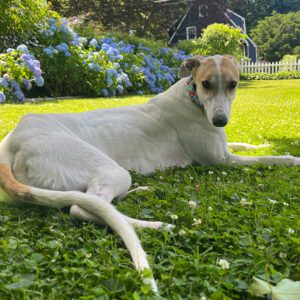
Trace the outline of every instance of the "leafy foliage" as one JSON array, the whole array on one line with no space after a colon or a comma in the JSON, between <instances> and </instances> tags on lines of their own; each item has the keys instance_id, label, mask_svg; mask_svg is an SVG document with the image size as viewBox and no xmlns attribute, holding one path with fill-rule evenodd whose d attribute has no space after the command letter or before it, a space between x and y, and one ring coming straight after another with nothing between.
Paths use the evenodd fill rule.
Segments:
<instances>
[{"instance_id":1,"label":"leafy foliage","mask_svg":"<svg viewBox=\"0 0 300 300\"><path fill-rule=\"evenodd\" d=\"M147 253L160 289L162 299L201 299L202 295L214 299L254 299L247 291L254 275L276 286L284 278L300 281L299 256L300 251L299 230L299 168L257 166L230 168L222 165L211 167L192 166L184 169L178 168L157 172L149 177L133 174L133 186L145 185L152 186L151 190L131 194L123 201L113 203L125 214L142 219L172 222L177 226L172 232L147 230L139 230L138 234ZM17 207L0 202L0 275L0 299L7 299L110 299L154 299L148 287L143 285L138 274L133 268L130 258L121 240L110 231L91 224L71 220L67 209L61 210L30 206ZM299 113L298 101L300 94L297 80L281 81L253 81L242 82L233 108L232 117L227 132L230 141L250 142L256 144L270 142L273 147L261 149L253 155L281 155L288 151L293 155L300 156L297 126L292 126ZM98 99L51 102L18 106L10 104L0 107L0 140L13 128L24 113L78 112L92 109L144 103L148 97L124 97L114 101Z\"/></svg>"},{"instance_id":2,"label":"leafy foliage","mask_svg":"<svg viewBox=\"0 0 300 300\"><path fill-rule=\"evenodd\" d=\"M53 8L58 10L63 16L70 17L78 17L80 14L83 18L83 23L88 23L91 21L101 24L105 31L112 30L127 33L131 30L134 30L139 37L153 37L162 39L166 37L168 30L174 21L176 19L186 11L186 3L181 1L171 9L169 5L159 4L151 0L128 0L124 1L118 0L88 0L84 1L70 0L52 0Z\"/></svg>"},{"instance_id":3,"label":"leafy foliage","mask_svg":"<svg viewBox=\"0 0 300 300\"><path fill-rule=\"evenodd\" d=\"M251 31L251 35L254 41L258 47L258 52L261 59L269 61L275 61L279 60L286 54L292 54L295 48L299 46L300 36L300 11L296 12L292 12L287 14L283 14L273 13L271 17L267 17L263 20L259 21L257 26Z\"/></svg>"},{"instance_id":4,"label":"leafy foliage","mask_svg":"<svg viewBox=\"0 0 300 300\"><path fill-rule=\"evenodd\" d=\"M232 55L239 59L239 58L243 57L242 46L241 48L242 39L246 37L239 29L231 27L228 25L216 23L209 26L203 30L203 33L200 38L192 40L180 41L178 45L178 48L183 50L187 52L187 53L198 54L205 56L220 54L227 54Z\"/></svg>"},{"instance_id":5,"label":"leafy foliage","mask_svg":"<svg viewBox=\"0 0 300 300\"><path fill-rule=\"evenodd\" d=\"M248 29L252 29L257 25L258 21L266 17L272 15L273 11L284 14L289 12L296 11L300 11L300 2L297 0L284 0L286 1L278 0L272 0L268 1L264 0L227 0L228 7L238 13L246 19L246 24Z\"/></svg>"},{"instance_id":6,"label":"leafy foliage","mask_svg":"<svg viewBox=\"0 0 300 300\"><path fill-rule=\"evenodd\" d=\"M13 48L20 44L26 43L34 45L37 41L37 37L39 34L40 27L47 19L53 13L49 11L49 6L45 0L7 0L5 1L0 1L0 9L1 13L0 24L0 52L5 50L7 48Z\"/></svg>"},{"instance_id":7,"label":"leafy foliage","mask_svg":"<svg viewBox=\"0 0 300 300\"><path fill-rule=\"evenodd\" d=\"M241 79L254 80L265 80L292 79L300 79L300 71L279 71L281 72L273 73L243 73L240 75Z\"/></svg>"}]
</instances>

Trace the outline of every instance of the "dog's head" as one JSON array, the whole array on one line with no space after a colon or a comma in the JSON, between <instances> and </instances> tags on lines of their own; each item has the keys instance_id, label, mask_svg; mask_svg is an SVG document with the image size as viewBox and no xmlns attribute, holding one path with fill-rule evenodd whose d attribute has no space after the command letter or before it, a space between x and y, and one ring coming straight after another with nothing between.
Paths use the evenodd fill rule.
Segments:
<instances>
[{"instance_id":1,"label":"dog's head","mask_svg":"<svg viewBox=\"0 0 300 300\"><path fill-rule=\"evenodd\" d=\"M192 75L198 97L203 104L209 122L216 127L224 127L229 121L232 102L235 96L239 80L239 71L238 66L234 58L228 55L217 55L205 58L197 55L183 61L180 68L179 74L180 78Z\"/></svg>"}]
</instances>

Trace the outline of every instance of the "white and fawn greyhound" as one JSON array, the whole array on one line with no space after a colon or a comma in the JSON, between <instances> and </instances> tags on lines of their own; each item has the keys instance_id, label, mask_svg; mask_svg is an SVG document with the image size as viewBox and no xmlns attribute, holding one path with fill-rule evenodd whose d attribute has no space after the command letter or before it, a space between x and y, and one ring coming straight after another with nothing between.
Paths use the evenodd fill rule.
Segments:
<instances>
[{"instance_id":1,"label":"white and fawn greyhound","mask_svg":"<svg viewBox=\"0 0 300 300\"><path fill-rule=\"evenodd\" d=\"M149 268L147 257L132 226L160 228L164 223L143 221L130 218L117 211L111 203L113 199L127 193L131 185L131 177L128 170L133 170L145 175L151 174L157 169L162 169L172 166L184 167L194 163L205 165L225 164L230 165L249 165L260 163L271 165L300 165L300 158L289 156L246 157L230 154L224 128L229 120L232 102L235 96L239 80L238 66L232 57L227 55L209 57L194 56L183 61L179 73L181 79L166 91L156 96L144 105L107 109L102 109L76 114L29 114L23 117L15 129L7 135L0 144L0 186L15 201L57 208L71 206L70 214L77 218L107 224L121 236L131 255L136 268L139 272ZM231 147L253 149L257 146L240 143L232 143ZM151 284L153 291L158 291L154 278L143 278L145 283Z\"/></svg>"}]
</instances>

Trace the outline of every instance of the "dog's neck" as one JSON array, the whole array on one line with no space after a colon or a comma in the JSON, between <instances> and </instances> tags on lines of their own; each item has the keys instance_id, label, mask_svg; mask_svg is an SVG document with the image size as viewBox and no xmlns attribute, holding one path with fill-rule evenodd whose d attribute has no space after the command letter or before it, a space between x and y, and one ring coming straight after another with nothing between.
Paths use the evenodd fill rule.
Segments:
<instances>
[{"instance_id":1,"label":"dog's neck","mask_svg":"<svg viewBox=\"0 0 300 300\"><path fill-rule=\"evenodd\" d=\"M196 86L193 80L193 78L194 77L190 76L187 82L187 84L186 89L188 94L191 98L194 103L204 112L204 105L200 99L199 98L196 91Z\"/></svg>"}]
</instances>

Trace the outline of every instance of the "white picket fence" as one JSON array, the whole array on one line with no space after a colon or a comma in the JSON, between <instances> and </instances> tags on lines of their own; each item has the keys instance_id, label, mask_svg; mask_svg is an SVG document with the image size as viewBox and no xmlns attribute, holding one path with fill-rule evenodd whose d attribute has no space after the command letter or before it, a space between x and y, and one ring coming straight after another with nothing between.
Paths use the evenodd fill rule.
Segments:
<instances>
[{"instance_id":1,"label":"white picket fence","mask_svg":"<svg viewBox=\"0 0 300 300\"><path fill-rule=\"evenodd\" d=\"M300 60L296 61L297 60L292 60L288 62L271 62L273 63L265 62L258 62L254 63L252 62L242 61L240 64L240 69L241 73L275 73L281 71L300 71Z\"/></svg>"}]
</instances>

